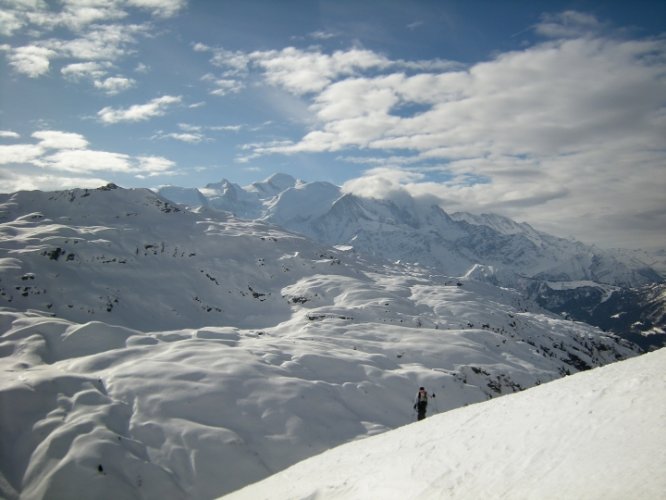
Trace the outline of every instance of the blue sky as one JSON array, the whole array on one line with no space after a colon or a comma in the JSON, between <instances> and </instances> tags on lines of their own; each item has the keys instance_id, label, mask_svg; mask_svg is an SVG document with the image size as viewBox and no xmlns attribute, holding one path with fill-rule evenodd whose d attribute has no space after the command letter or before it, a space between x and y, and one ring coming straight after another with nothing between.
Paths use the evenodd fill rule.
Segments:
<instances>
[{"instance_id":1,"label":"blue sky","mask_svg":"<svg viewBox=\"0 0 666 500\"><path fill-rule=\"evenodd\" d=\"M125 187L154 187L169 184L196 188L225 178L243 185L280 171L308 181L326 180L365 196L385 197L405 190L416 196L432 196L448 211L497 212L554 233L605 246L666 247L666 4L662 1L390 1L0 0L0 193L24 189L52 190L114 182Z\"/></svg>"}]
</instances>

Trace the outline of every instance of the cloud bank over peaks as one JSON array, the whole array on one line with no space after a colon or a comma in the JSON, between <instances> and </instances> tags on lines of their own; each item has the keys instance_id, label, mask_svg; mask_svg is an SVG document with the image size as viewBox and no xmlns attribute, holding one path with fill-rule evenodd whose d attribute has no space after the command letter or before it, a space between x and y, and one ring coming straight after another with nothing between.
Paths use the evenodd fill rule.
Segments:
<instances>
[{"instance_id":1,"label":"cloud bank over peaks","mask_svg":"<svg viewBox=\"0 0 666 500\"><path fill-rule=\"evenodd\" d=\"M494 211L538 225L557 234L583 237L592 235L602 244L627 246L627 233L642 240L633 243L666 246L662 230L666 225L663 137L666 133L666 38L631 38L609 27L590 14L570 11L543 16L532 32L548 39L465 66L439 60L404 63L367 49L357 47L328 53L319 48L298 48L246 53L199 47L212 54L211 65L227 71L227 77L243 82L252 77L304 100L312 117L299 139L277 138L245 145L243 161L272 154L339 153L338 159L384 167L404 176L405 172L424 174L423 181L403 184L414 194L431 194L464 211ZM386 187L374 169L349 185L356 191L377 193ZM626 233L622 242L613 236L620 225L627 230L639 222L655 229L645 242L645 232Z\"/></svg>"}]
</instances>

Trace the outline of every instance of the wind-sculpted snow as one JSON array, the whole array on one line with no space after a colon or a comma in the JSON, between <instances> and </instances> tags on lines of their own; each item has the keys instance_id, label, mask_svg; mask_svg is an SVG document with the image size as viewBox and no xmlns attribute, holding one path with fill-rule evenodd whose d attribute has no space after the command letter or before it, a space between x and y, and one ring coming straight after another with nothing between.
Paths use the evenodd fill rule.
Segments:
<instances>
[{"instance_id":1,"label":"wind-sculpted snow","mask_svg":"<svg viewBox=\"0 0 666 500\"><path fill-rule=\"evenodd\" d=\"M370 301L369 291L355 290L344 282L346 292L359 295L346 306L320 307L273 328L258 331L221 327L146 333L99 323L77 324L29 313L3 312L2 365L1 403L3 496L11 498L20 493L29 498L73 498L81 491L94 498L209 498L247 485L332 446L410 423L413 389L423 383L436 393L433 411L443 411L537 384L577 370L568 357L576 355L581 363L596 365L632 353L578 325L565 325L562 320L517 311L512 319L520 325L512 333L479 328L417 327L407 313L396 314L392 322L381 322L379 311L391 307L401 310L400 295L386 291L382 302ZM450 307L463 322L493 317L499 310L478 315L464 301L473 299L470 292ZM418 286L413 292L423 304L439 300ZM314 293L325 297L332 290L323 284Z\"/></svg>"},{"instance_id":2,"label":"wind-sculpted snow","mask_svg":"<svg viewBox=\"0 0 666 500\"><path fill-rule=\"evenodd\" d=\"M0 200L0 472L0 496L10 498L95 498L212 498L239 488L339 444L399 427L414 420L411 404L416 386L425 385L436 394L430 413L440 412L513 392L637 354L629 344L586 325L548 314L515 292L469 279L437 275L418 266L389 264L324 246L269 225L211 213L189 213L146 191L109 188L56 193L18 193Z\"/></svg>"},{"instance_id":3,"label":"wind-sculpted snow","mask_svg":"<svg viewBox=\"0 0 666 500\"><path fill-rule=\"evenodd\" d=\"M666 430L664 423L666 416L666 348L657 352L578 375L515 395L453 411L388 433L338 447L296 465L266 480L224 497L229 500L302 499L347 499L378 498L387 500L432 499L549 499L572 498L597 499L662 499L666 490Z\"/></svg>"}]
</instances>

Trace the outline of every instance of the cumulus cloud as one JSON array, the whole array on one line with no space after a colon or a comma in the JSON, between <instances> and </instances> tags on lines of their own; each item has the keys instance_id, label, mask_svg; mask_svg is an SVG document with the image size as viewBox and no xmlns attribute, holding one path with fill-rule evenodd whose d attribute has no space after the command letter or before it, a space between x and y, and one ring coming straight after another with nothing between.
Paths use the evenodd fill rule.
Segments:
<instances>
[{"instance_id":1,"label":"cumulus cloud","mask_svg":"<svg viewBox=\"0 0 666 500\"><path fill-rule=\"evenodd\" d=\"M138 36L148 34L148 25L128 24L111 24L107 25L95 25L80 36L69 40L51 39L41 42L53 49L62 57L68 57L81 60L94 61L113 61L125 56L131 51L131 47L138 42Z\"/></svg>"},{"instance_id":2,"label":"cumulus cloud","mask_svg":"<svg viewBox=\"0 0 666 500\"><path fill-rule=\"evenodd\" d=\"M396 168L378 167L366 171L363 176L350 180L343 184L342 189L343 193L349 193L368 198L384 199L393 197L395 193L405 191L405 187L422 181L425 177L422 173Z\"/></svg>"},{"instance_id":3,"label":"cumulus cloud","mask_svg":"<svg viewBox=\"0 0 666 500\"><path fill-rule=\"evenodd\" d=\"M29 27L35 30L53 30L57 28L66 28L74 32L82 31L91 25L118 21L127 18L133 8L149 12L153 16L160 18L170 17L178 13L187 4L186 0L114 0L96 1L64 0L57 2L10 0L1 0L0 5L0 33L9 36L24 28Z\"/></svg>"},{"instance_id":4,"label":"cumulus cloud","mask_svg":"<svg viewBox=\"0 0 666 500\"><path fill-rule=\"evenodd\" d=\"M62 75L68 80L76 82L85 80L92 82L93 86L98 89L109 95L115 95L132 87L137 83L134 79L121 76L115 76L111 77L107 76L109 70L113 65L107 61L100 62L96 61L90 61L81 63L72 63L67 65L61 69Z\"/></svg>"},{"instance_id":5,"label":"cumulus cloud","mask_svg":"<svg viewBox=\"0 0 666 500\"><path fill-rule=\"evenodd\" d=\"M82 149L69 149L65 150L60 150L50 154L42 156L39 160L34 162L34 164L43 168L68 172L85 172L96 171L119 172L130 172L134 168L131 159L128 155L110 152Z\"/></svg>"},{"instance_id":6,"label":"cumulus cloud","mask_svg":"<svg viewBox=\"0 0 666 500\"><path fill-rule=\"evenodd\" d=\"M89 61L87 62L72 63L68 64L61 69L61 74L69 80L78 81L82 79L87 79L96 80L105 76L112 65L108 62Z\"/></svg>"},{"instance_id":7,"label":"cumulus cloud","mask_svg":"<svg viewBox=\"0 0 666 500\"><path fill-rule=\"evenodd\" d=\"M0 35L7 36L11 36L15 32L19 31L26 23L14 12L6 10L0 10Z\"/></svg>"},{"instance_id":8,"label":"cumulus cloud","mask_svg":"<svg viewBox=\"0 0 666 500\"><path fill-rule=\"evenodd\" d=\"M358 71L388 66L389 62L387 58L369 50L355 49L344 51L337 51L329 55L318 51L310 51L289 47L278 51L272 51L256 52L250 55L252 61L262 69L268 82L299 94L321 91L336 78L345 75L351 75Z\"/></svg>"},{"instance_id":9,"label":"cumulus cloud","mask_svg":"<svg viewBox=\"0 0 666 500\"><path fill-rule=\"evenodd\" d=\"M26 44L3 44L1 50L7 53L7 59L14 72L32 78L38 78L49 74L55 60L66 61L61 71L62 76L72 82L87 82L110 96L134 86L135 80L124 76L108 74L113 63L133 53L141 36L149 36L154 29L151 23L135 24L123 22L132 9L146 10L158 17L169 17L180 10L186 2L179 0L111 0L103 2L96 1L66 0L58 2L0 0L0 34L12 36L25 31L30 33L31 42Z\"/></svg>"},{"instance_id":10,"label":"cumulus cloud","mask_svg":"<svg viewBox=\"0 0 666 500\"><path fill-rule=\"evenodd\" d=\"M352 48L348 50L340 50L328 54L317 48L303 49L295 47L288 47L278 50L270 50L249 52L233 51L218 47L211 47L201 43L192 45L195 52L211 53L211 64L222 69L224 78L237 80L246 76L252 71L260 71L266 82L298 95L315 94L322 91L332 83L342 78L356 76L368 71L381 71L389 68L426 71L450 69L461 65L450 61L438 59L418 61L392 60L381 54L362 48Z\"/></svg>"},{"instance_id":11,"label":"cumulus cloud","mask_svg":"<svg viewBox=\"0 0 666 500\"><path fill-rule=\"evenodd\" d=\"M136 156L114 152L102 151L90 148L88 140L82 134L53 130L41 130L30 134L36 142L10 145L0 145L0 166L5 165L11 166L22 165L22 169L18 171L14 168L0 169L0 176L3 180L3 189L13 185L14 189L53 189L63 186L79 186L100 185L99 179L89 175L104 172L111 174L123 173L143 178L159 175L171 175L175 168L175 162L163 157L142 155Z\"/></svg>"},{"instance_id":12,"label":"cumulus cloud","mask_svg":"<svg viewBox=\"0 0 666 500\"><path fill-rule=\"evenodd\" d=\"M99 89L104 91L107 95L113 95L117 94L134 86L136 83L134 79L123 77L118 76L114 77L110 77L98 80L94 80L94 86Z\"/></svg>"},{"instance_id":13,"label":"cumulus cloud","mask_svg":"<svg viewBox=\"0 0 666 500\"><path fill-rule=\"evenodd\" d=\"M88 142L82 134L50 130L45 130L32 133L32 137L39 139L38 146L45 149L82 149L88 147Z\"/></svg>"},{"instance_id":14,"label":"cumulus cloud","mask_svg":"<svg viewBox=\"0 0 666 500\"><path fill-rule=\"evenodd\" d=\"M3 50L8 53L8 61L15 72L33 78L41 77L49 72L52 60L59 59L83 61L70 63L64 66L61 72L63 76L75 81L85 78L101 78L111 66L111 62L121 59L131 53L131 47L138 42L138 35L147 33L147 26L135 25L95 25L87 32L81 36L67 40L51 38L36 41L29 45L14 47L7 45L3 45Z\"/></svg>"},{"instance_id":15,"label":"cumulus cloud","mask_svg":"<svg viewBox=\"0 0 666 500\"><path fill-rule=\"evenodd\" d=\"M168 108L173 105L181 102L182 96L170 96L166 95L152 100L144 104L133 105L128 108L119 108L105 107L99 111L97 115L101 122L109 124L113 124L123 122L131 122L144 121L154 117L162 116L166 113Z\"/></svg>"},{"instance_id":16,"label":"cumulus cloud","mask_svg":"<svg viewBox=\"0 0 666 500\"><path fill-rule=\"evenodd\" d=\"M0 138L11 139L16 139L21 138L19 134L13 131L4 130L0 130Z\"/></svg>"},{"instance_id":17,"label":"cumulus cloud","mask_svg":"<svg viewBox=\"0 0 666 500\"><path fill-rule=\"evenodd\" d=\"M43 149L38 146L29 144L14 144L12 145L0 145L0 165L5 164L19 164L30 163L38 159L43 152Z\"/></svg>"},{"instance_id":18,"label":"cumulus cloud","mask_svg":"<svg viewBox=\"0 0 666 500\"><path fill-rule=\"evenodd\" d=\"M11 50L9 57L9 63L16 72L24 74L31 78L36 78L48 73L50 66L50 59L56 55L55 51L48 48L35 45L28 45L15 48Z\"/></svg>"}]
</instances>

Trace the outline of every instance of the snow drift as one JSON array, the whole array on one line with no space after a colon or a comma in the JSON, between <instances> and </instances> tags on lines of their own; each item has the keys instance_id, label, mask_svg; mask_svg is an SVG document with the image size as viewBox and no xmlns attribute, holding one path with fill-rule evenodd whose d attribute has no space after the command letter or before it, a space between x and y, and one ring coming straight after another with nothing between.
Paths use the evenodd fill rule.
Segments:
<instances>
[{"instance_id":1,"label":"snow drift","mask_svg":"<svg viewBox=\"0 0 666 500\"><path fill-rule=\"evenodd\" d=\"M664 499L666 491L666 348L656 352L576 375L516 394L452 411L381 435L344 445L302 462L261 482L224 497L229 500L294 499L310 498L325 499L420 499L424 498L461 499L480 498L513 499L535 498L542 499L580 498L591 499Z\"/></svg>"}]
</instances>

